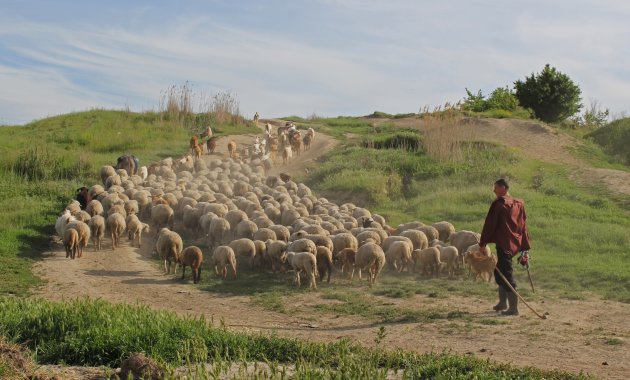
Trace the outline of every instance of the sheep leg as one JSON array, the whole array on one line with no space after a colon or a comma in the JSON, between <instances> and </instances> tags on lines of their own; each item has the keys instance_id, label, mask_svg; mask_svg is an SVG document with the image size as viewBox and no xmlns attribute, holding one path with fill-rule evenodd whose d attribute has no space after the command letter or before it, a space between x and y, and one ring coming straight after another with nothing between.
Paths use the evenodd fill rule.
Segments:
<instances>
[{"instance_id":1,"label":"sheep leg","mask_svg":"<svg viewBox=\"0 0 630 380\"><path fill-rule=\"evenodd\" d=\"M182 265L182 281L184 278L186 265ZM194 270L193 272L193 281L194 279ZM192 267L191 265L191 269L192 271Z\"/></svg>"}]
</instances>

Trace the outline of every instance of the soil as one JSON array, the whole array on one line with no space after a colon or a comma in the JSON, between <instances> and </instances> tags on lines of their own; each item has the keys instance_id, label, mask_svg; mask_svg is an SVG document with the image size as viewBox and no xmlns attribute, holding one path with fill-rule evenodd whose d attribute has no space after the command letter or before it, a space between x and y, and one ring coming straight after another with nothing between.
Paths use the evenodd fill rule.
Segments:
<instances>
[{"instance_id":1,"label":"soil","mask_svg":"<svg viewBox=\"0 0 630 380\"><path fill-rule=\"evenodd\" d=\"M466 312L472 316L473 323L464 319L440 320L426 323L389 323L380 345L389 348L399 348L421 352L449 352L544 369L559 369L577 373L581 371L603 378L626 378L630 372L630 330L627 320L630 315L630 305L591 297L586 300L565 300L538 288L537 294L527 301L540 313L549 313L546 320L539 319L522 304L518 317L498 317L491 310L491 301L474 297L431 298L420 294L408 299L383 298L383 302L411 308L436 308ZM66 260L63 248L58 242L53 243L33 269L46 283L36 291L36 296L51 300L59 300L80 297L100 298L113 302L144 304L159 310L170 310L182 315L204 315L217 324L221 318L230 329L260 333L269 333L317 341L332 341L345 337L372 347L380 325L366 318L321 312L313 313L313 309L304 306L333 301L323 299L319 292L297 293L291 298L292 313L287 314L271 311L254 304L248 296L219 295L203 291L192 285L189 277L183 282L179 276L164 275L160 266L150 255L155 233L151 233L141 248L131 248L126 241L115 251L111 251L106 238L102 252L93 252L90 245L80 260ZM614 185L614 191L630 195L630 180L626 180L628 173L593 169L569 154L566 149L580 142L537 123L506 120L483 121L476 130L480 139L487 139L521 149L526 154L538 159L574 166L587 175L598 172L600 181ZM280 165L273 169L273 174L282 171L293 175L306 169L336 145L338 141L317 133L311 149L284 166ZM252 143L255 133L251 135L232 137L239 145ZM226 156L226 139L218 142L217 156ZM334 275L332 283L324 286L335 286ZM402 120L413 125L413 120ZM206 270L205 275L215 275Z\"/></svg>"}]
</instances>

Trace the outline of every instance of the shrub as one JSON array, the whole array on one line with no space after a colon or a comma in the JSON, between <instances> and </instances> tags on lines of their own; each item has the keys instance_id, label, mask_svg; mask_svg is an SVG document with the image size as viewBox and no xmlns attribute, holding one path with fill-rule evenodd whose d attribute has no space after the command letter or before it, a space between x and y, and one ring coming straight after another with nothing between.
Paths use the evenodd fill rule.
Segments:
<instances>
[{"instance_id":1,"label":"shrub","mask_svg":"<svg viewBox=\"0 0 630 380\"><path fill-rule=\"evenodd\" d=\"M602 146L607 153L619 157L626 165L630 165L630 150L627 149L630 144L630 118L622 118L614 121L605 126L598 129L584 136L593 139L598 144Z\"/></svg>"},{"instance_id":2,"label":"shrub","mask_svg":"<svg viewBox=\"0 0 630 380\"><path fill-rule=\"evenodd\" d=\"M530 77L526 77L525 81L515 81L516 96L521 106L532 109L536 117L541 120L547 122L558 122L564 120L578 112L582 106L580 102L581 90L569 77L547 64L541 72L537 74L532 73Z\"/></svg>"}]
</instances>

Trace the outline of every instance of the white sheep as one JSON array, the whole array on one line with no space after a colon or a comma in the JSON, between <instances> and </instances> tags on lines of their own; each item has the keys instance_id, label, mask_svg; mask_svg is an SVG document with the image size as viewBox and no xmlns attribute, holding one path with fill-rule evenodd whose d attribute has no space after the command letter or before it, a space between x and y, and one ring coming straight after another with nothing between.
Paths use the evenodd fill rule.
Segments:
<instances>
[{"instance_id":1,"label":"white sheep","mask_svg":"<svg viewBox=\"0 0 630 380\"><path fill-rule=\"evenodd\" d=\"M286 261L287 243L283 241L279 240L274 241L272 240L268 240L265 242L266 246L266 252L265 257L267 261L271 263L272 271L275 273L277 269L282 269L282 264Z\"/></svg>"},{"instance_id":2,"label":"white sheep","mask_svg":"<svg viewBox=\"0 0 630 380\"><path fill-rule=\"evenodd\" d=\"M253 267L256 253L256 247L254 243L251 239L245 238L241 238L233 241L229 243L229 247L233 250L236 257L242 257L248 260L249 265L250 269Z\"/></svg>"},{"instance_id":3,"label":"white sheep","mask_svg":"<svg viewBox=\"0 0 630 380\"><path fill-rule=\"evenodd\" d=\"M430 247L422 250L418 249L412 252L412 256L414 263L414 268L418 267L418 264L422 265L422 274L427 275L430 271L435 273L435 277L439 277L440 263L441 265L440 256L440 250L436 247Z\"/></svg>"},{"instance_id":4,"label":"white sheep","mask_svg":"<svg viewBox=\"0 0 630 380\"><path fill-rule=\"evenodd\" d=\"M128 221L126 223L130 241L132 248L137 242L137 247L141 247L142 242L141 237L143 232L148 234L150 231L150 226L147 224L140 221L137 217L133 218L128 217Z\"/></svg>"},{"instance_id":5,"label":"white sheep","mask_svg":"<svg viewBox=\"0 0 630 380\"><path fill-rule=\"evenodd\" d=\"M304 272L309 280L309 288L316 289L317 287L315 279L317 275L317 265L316 256L309 252L288 252L286 256L286 261L294 270L295 274L294 281L297 287L300 287L300 273Z\"/></svg>"},{"instance_id":6,"label":"white sheep","mask_svg":"<svg viewBox=\"0 0 630 380\"><path fill-rule=\"evenodd\" d=\"M159 204L151 207L151 219L153 224L157 230L167 226L172 229L174 222L174 212L172 208L168 205L164 204Z\"/></svg>"},{"instance_id":7,"label":"white sheep","mask_svg":"<svg viewBox=\"0 0 630 380\"><path fill-rule=\"evenodd\" d=\"M395 270L396 269L398 273L401 273L404 269L412 264L412 259L411 255L413 248L411 242L403 241L395 241L391 243L391 244L385 254L386 262L393 266Z\"/></svg>"},{"instance_id":8,"label":"white sheep","mask_svg":"<svg viewBox=\"0 0 630 380\"><path fill-rule=\"evenodd\" d=\"M88 225L80 220L75 220L68 223L65 230L71 229L75 229L78 233L79 240L78 251L78 258L82 258L83 248L87 246L91 235L91 231Z\"/></svg>"},{"instance_id":9,"label":"white sheep","mask_svg":"<svg viewBox=\"0 0 630 380\"><path fill-rule=\"evenodd\" d=\"M102 215L104 211L103 207L100 201L93 199L88 204L86 208L86 210L92 217L96 215Z\"/></svg>"},{"instance_id":10,"label":"white sheep","mask_svg":"<svg viewBox=\"0 0 630 380\"><path fill-rule=\"evenodd\" d=\"M455 229L453 225L449 222L445 221L440 221L442 222L437 222L431 225L438 231L439 237L438 235L438 239L445 242L449 240L450 236L454 233L455 233Z\"/></svg>"},{"instance_id":11,"label":"white sheep","mask_svg":"<svg viewBox=\"0 0 630 380\"><path fill-rule=\"evenodd\" d=\"M368 270L368 281L371 288L376 283L376 278L385 264L385 255L382 248L377 243L366 243L359 248L356 255L354 267L363 271Z\"/></svg>"},{"instance_id":12,"label":"white sheep","mask_svg":"<svg viewBox=\"0 0 630 380\"><path fill-rule=\"evenodd\" d=\"M227 265L231 265L233 273L235 280L237 277L237 267L236 258L233 250L228 246L218 246L213 252L210 261L210 266L214 269L216 274L221 276L224 280L227 276Z\"/></svg>"},{"instance_id":13,"label":"white sheep","mask_svg":"<svg viewBox=\"0 0 630 380\"><path fill-rule=\"evenodd\" d=\"M102 240L104 236L105 232L105 219L100 215L95 215L88 221L88 226L90 227L91 233L93 240L95 251L100 251L101 247Z\"/></svg>"},{"instance_id":14,"label":"white sheep","mask_svg":"<svg viewBox=\"0 0 630 380\"><path fill-rule=\"evenodd\" d=\"M107 219L107 228L109 229L112 242L112 250L115 250L120 244L120 237L123 233L126 228L126 224L125 219L122 214L116 213L112 213L114 214L109 215Z\"/></svg>"},{"instance_id":15,"label":"white sheep","mask_svg":"<svg viewBox=\"0 0 630 380\"><path fill-rule=\"evenodd\" d=\"M442 263L446 263L448 273L448 277L451 278L453 277L459 261L459 254L457 248L453 246L449 246L435 245L440 251L440 260Z\"/></svg>"},{"instance_id":16,"label":"white sheep","mask_svg":"<svg viewBox=\"0 0 630 380\"><path fill-rule=\"evenodd\" d=\"M156 243L155 250L164 261L164 269L166 274L170 274L171 261L174 261L174 273L176 273L177 266L183 247L183 242L180 235L173 231L171 231L167 228L162 228L159 232Z\"/></svg>"},{"instance_id":17,"label":"white sheep","mask_svg":"<svg viewBox=\"0 0 630 380\"><path fill-rule=\"evenodd\" d=\"M58 237L62 239L63 239L65 233L66 225L71 221L75 220L77 219L73 216L72 216L70 211L66 209L57 219L55 225L55 229Z\"/></svg>"}]
</instances>

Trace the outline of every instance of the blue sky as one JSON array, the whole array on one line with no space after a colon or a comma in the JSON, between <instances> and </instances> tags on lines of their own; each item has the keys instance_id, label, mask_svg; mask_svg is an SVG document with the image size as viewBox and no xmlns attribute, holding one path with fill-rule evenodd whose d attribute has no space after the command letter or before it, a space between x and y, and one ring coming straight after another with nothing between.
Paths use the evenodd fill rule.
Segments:
<instances>
[{"instance_id":1,"label":"blue sky","mask_svg":"<svg viewBox=\"0 0 630 380\"><path fill-rule=\"evenodd\" d=\"M257 110L262 117L365 115L377 110L392 113L418 112L421 107L459 101L465 96L465 88L487 94L542 69L547 62L573 79L581 88L584 105L597 102L618 117L629 112L630 87L630 3L610 0L512 1L455 0L451 1L390 0L234 1L205 0L67 1L0 0L0 124L19 124L58 114L95 108L143 110L158 110L161 92L174 85L190 84L198 100L215 93L228 91L239 97L241 113L250 118Z\"/></svg>"}]
</instances>

